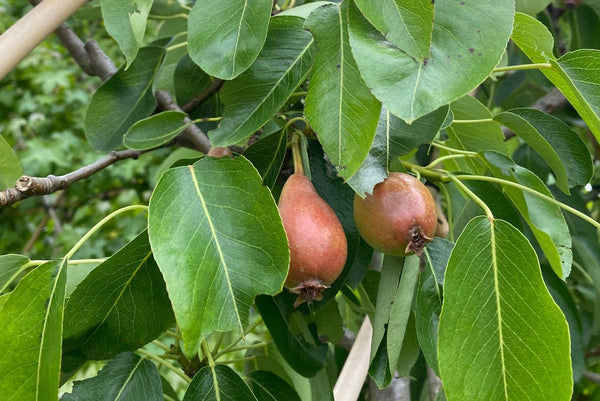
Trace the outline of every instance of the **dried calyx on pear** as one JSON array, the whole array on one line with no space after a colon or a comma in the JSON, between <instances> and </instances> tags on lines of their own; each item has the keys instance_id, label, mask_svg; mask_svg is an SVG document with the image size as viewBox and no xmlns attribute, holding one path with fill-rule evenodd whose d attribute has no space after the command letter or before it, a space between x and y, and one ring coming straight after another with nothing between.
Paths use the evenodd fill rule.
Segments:
<instances>
[{"instance_id":1,"label":"dried calyx on pear","mask_svg":"<svg viewBox=\"0 0 600 401\"><path fill-rule=\"evenodd\" d=\"M387 179L374 187L372 194L368 194L363 198L355 194L354 205L354 219L359 232L366 242L374 248L386 254L400 256L415 253L420 256L425 245L432 240L436 232L437 220L436 207L433 197L423 183L416 178L408 174L392 172Z\"/></svg>"}]
</instances>

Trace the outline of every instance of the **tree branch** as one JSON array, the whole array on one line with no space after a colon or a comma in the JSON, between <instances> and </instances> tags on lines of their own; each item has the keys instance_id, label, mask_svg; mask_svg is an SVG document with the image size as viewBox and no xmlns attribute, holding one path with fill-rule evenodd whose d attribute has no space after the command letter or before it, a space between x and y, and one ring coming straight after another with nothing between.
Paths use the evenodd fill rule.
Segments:
<instances>
[{"instance_id":1,"label":"tree branch","mask_svg":"<svg viewBox=\"0 0 600 401\"><path fill-rule=\"evenodd\" d=\"M215 78L213 82L202 92L196 96L190 101L181 107L183 111L187 112L193 109L201 104L207 100L213 95L220 90L224 83L224 81L220 79Z\"/></svg>"},{"instance_id":2,"label":"tree branch","mask_svg":"<svg viewBox=\"0 0 600 401\"><path fill-rule=\"evenodd\" d=\"M46 195L65 188L69 185L75 182L88 177L101 170L121 160L133 158L134 160L147 151L129 150L114 151L93 163L67 174L59 176L50 175L46 177L34 177L23 175L17 181L14 188L10 188L0 192L0 207L2 207L13 204L19 201L33 196Z\"/></svg>"}]
</instances>

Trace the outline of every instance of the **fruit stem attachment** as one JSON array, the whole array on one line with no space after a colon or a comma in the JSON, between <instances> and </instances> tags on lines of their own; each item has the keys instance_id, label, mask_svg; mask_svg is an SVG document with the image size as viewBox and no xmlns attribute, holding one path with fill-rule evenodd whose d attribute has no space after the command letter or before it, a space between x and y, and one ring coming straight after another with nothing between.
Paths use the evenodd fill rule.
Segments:
<instances>
[{"instance_id":1,"label":"fruit stem attachment","mask_svg":"<svg viewBox=\"0 0 600 401\"><path fill-rule=\"evenodd\" d=\"M401 160L402 165L409 170L419 174L426 179L430 181L439 182L448 182L451 180L448 175L441 172L437 172L425 167L403 160Z\"/></svg>"},{"instance_id":2,"label":"fruit stem attachment","mask_svg":"<svg viewBox=\"0 0 600 401\"><path fill-rule=\"evenodd\" d=\"M304 171L300 147L301 135L302 135L298 130L293 134L291 143L294 167L294 171L296 174L300 174L304 175Z\"/></svg>"}]
</instances>

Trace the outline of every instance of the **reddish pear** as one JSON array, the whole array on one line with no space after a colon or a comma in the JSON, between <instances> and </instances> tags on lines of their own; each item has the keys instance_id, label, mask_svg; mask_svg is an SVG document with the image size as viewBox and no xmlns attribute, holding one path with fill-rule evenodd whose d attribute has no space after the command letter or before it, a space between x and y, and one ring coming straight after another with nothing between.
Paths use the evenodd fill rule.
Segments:
<instances>
[{"instance_id":1,"label":"reddish pear","mask_svg":"<svg viewBox=\"0 0 600 401\"><path fill-rule=\"evenodd\" d=\"M288 239L290 250L290 266L285 285L291 291L300 295L294 305L297 306L304 302L309 302L322 299L322 293L340 274L345 264L347 255L347 243L344 231L335 213L331 208L318 194L309 179L301 173L296 173L289 177L282 190L278 204L279 210Z\"/></svg>"},{"instance_id":2,"label":"reddish pear","mask_svg":"<svg viewBox=\"0 0 600 401\"><path fill-rule=\"evenodd\" d=\"M354 219L359 232L366 242L374 248L386 254L398 256L404 256L413 252L420 255L427 242L431 241L436 231L437 223L436 206L432 196L424 184L416 178L408 174L392 172L387 179L374 187L372 195L367 194L364 199L355 194L354 205Z\"/></svg>"}]
</instances>

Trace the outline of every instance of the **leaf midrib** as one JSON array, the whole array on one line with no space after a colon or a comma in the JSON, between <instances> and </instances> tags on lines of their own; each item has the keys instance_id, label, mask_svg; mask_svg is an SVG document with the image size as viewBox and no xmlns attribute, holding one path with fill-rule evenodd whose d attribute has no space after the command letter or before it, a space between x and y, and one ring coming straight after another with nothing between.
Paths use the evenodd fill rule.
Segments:
<instances>
[{"instance_id":1,"label":"leaf midrib","mask_svg":"<svg viewBox=\"0 0 600 401\"><path fill-rule=\"evenodd\" d=\"M189 165L188 167L199 201L200 199L204 214L209 225L211 236L217 249L218 255L219 253L220 264L223 268L229 293L230 293L236 316L241 333L245 332L244 331L239 312L234 292L231 284L231 280L229 274L229 270L222 250L219 241L216 230L209 212L204 198L201 192L195 171L192 165Z\"/></svg>"},{"instance_id":2,"label":"leaf midrib","mask_svg":"<svg viewBox=\"0 0 600 401\"><path fill-rule=\"evenodd\" d=\"M144 358L140 358L139 360L128 376L119 390L114 400L114 401L118 401L123 392L125 388L129 383L133 375L141 364L145 359Z\"/></svg>"}]
</instances>

